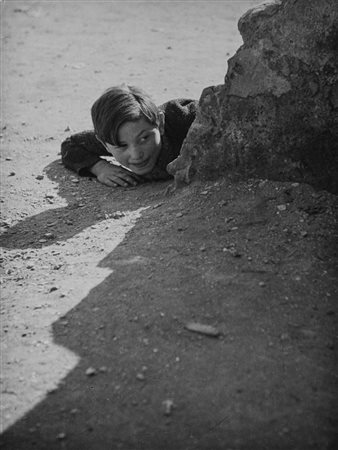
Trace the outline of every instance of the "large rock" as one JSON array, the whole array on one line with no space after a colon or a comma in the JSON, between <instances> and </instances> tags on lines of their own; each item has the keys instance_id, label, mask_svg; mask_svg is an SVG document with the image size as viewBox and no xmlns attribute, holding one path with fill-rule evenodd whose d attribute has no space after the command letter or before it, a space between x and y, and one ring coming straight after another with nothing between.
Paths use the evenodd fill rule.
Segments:
<instances>
[{"instance_id":1,"label":"large rock","mask_svg":"<svg viewBox=\"0 0 338 450\"><path fill-rule=\"evenodd\" d=\"M174 175L177 183L181 181L189 183L194 175L200 178L213 178L230 172L242 177L255 177L286 181L291 180L305 182L338 193L338 0L277 0L250 10L240 18L238 26L244 43L228 62L228 69L223 85L206 88L201 95L199 112L184 142L180 156L168 166L168 171Z\"/></svg>"}]
</instances>

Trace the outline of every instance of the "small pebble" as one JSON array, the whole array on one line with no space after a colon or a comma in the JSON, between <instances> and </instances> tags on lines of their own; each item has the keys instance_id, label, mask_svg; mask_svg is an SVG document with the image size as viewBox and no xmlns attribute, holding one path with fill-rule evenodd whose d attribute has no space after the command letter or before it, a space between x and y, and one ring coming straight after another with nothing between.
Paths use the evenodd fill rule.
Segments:
<instances>
[{"instance_id":1,"label":"small pebble","mask_svg":"<svg viewBox=\"0 0 338 450\"><path fill-rule=\"evenodd\" d=\"M85 372L86 376L88 376L88 377L96 375L97 373L96 369L92 367L89 367Z\"/></svg>"},{"instance_id":2,"label":"small pebble","mask_svg":"<svg viewBox=\"0 0 338 450\"><path fill-rule=\"evenodd\" d=\"M194 332L202 334L213 337L217 337L221 334L220 333L217 329L212 326L194 322L191 322L187 324L186 323L185 328L189 331Z\"/></svg>"},{"instance_id":3,"label":"small pebble","mask_svg":"<svg viewBox=\"0 0 338 450\"><path fill-rule=\"evenodd\" d=\"M145 377L143 373L138 373L136 376L136 378L140 381L144 381L145 379Z\"/></svg>"},{"instance_id":4,"label":"small pebble","mask_svg":"<svg viewBox=\"0 0 338 450\"><path fill-rule=\"evenodd\" d=\"M285 211L287 208L285 204L280 204L282 205L277 205L277 209L280 211Z\"/></svg>"},{"instance_id":5,"label":"small pebble","mask_svg":"<svg viewBox=\"0 0 338 450\"><path fill-rule=\"evenodd\" d=\"M36 179L39 180L43 180L44 178L44 176L43 175L40 175L36 176Z\"/></svg>"},{"instance_id":6,"label":"small pebble","mask_svg":"<svg viewBox=\"0 0 338 450\"><path fill-rule=\"evenodd\" d=\"M164 408L164 415L169 416L171 415L174 405L173 401L171 399L167 399L162 402L162 404Z\"/></svg>"},{"instance_id":7,"label":"small pebble","mask_svg":"<svg viewBox=\"0 0 338 450\"><path fill-rule=\"evenodd\" d=\"M316 337L316 332L312 330L303 328L301 330L300 328L300 332L303 336L308 338L312 338Z\"/></svg>"},{"instance_id":8,"label":"small pebble","mask_svg":"<svg viewBox=\"0 0 338 450\"><path fill-rule=\"evenodd\" d=\"M66 438L66 434L64 433L60 433L57 435L57 439L60 440L64 440Z\"/></svg>"}]
</instances>

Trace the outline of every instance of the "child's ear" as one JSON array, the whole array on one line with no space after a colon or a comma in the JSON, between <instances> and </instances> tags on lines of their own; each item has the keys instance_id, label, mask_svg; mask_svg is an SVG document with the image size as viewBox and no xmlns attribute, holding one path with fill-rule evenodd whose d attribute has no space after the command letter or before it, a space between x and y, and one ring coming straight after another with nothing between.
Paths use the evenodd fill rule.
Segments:
<instances>
[{"instance_id":1,"label":"child's ear","mask_svg":"<svg viewBox=\"0 0 338 450\"><path fill-rule=\"evenodd\" d=\"M165 127L165 116L163 112L160 112L159 115L159 123L158 127L161 135L165 134L164 133Z\"/></svg>"}]
</instances>

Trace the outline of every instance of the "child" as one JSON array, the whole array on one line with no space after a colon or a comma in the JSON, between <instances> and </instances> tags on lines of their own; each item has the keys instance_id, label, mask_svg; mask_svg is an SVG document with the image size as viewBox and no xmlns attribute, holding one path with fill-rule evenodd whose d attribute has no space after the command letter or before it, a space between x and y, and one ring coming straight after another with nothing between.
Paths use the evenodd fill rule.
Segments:
<instances>
[{"instance_id":1,"label":"child","mask_svg":"<svg viewBox=\"0 0 338 450\"><path fill-rule=\"evenodd\" d=\"M62 161L66 167L76 171L79 175L96 176L99 182L111 187L135 185L142 180L163 180L171 178L165 167L178 156L184 139L196 115L197 101L186 99L179 99L170 101L157 108L148 95L139 88L125 85L113 87L105 91L94 103L91 110L94 131L87 131L73 135L65 140L61 146ZM112 164L100 156L113 156L119 165Z\"/></svg>"}]
</instances>

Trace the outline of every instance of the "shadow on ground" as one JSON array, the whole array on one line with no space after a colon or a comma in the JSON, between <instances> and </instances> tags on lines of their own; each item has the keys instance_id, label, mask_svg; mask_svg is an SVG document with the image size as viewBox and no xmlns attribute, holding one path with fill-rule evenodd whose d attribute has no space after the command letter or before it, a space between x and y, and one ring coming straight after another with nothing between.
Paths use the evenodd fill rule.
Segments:
<instances>
[{"instance_id":1,"label":"shadow on ground","mask_svg":"<svg viewBox=\"0 0 338 450\"><path fill-rule=\"evenodd\" d=\"M155 202L158 196L163 197L164 191L172 182L145 183L136 187L112 189L98 183L95 178L84 177L79 179L73 172L67 171L60 164L60 160L56 160L45 168L45 172L49 179L58 184L57 192L46 193L46 206L52 208L35 215L28 217L6 230L0 237L0 245L6 248L40 248L51 245L56 241L65 241L89 227L96 224L117 212L136 209L148 206ZM60 208L54 206L58 196L66 200L67 205Z\"/></svg>"},{"instance_id":2,"label":"shadow on ground","mask_svg":"<svg viewBox=\"0 0 338 450\"><path fill-rule=\"evenodd\" d=\"M307 186L253 181L234 185L223 179L216 183L196 183L168 197L163 197L164 183L153 188L141 185L140 190L111 192L97 185L87 193L89 216L84 208L77 208L74 222L83 216L80 227L88 226L110 201L111 211L156 203L156 207L147 209L122 243L98 265L111 269L112 273L72 310L53 324L54 341L80 356L80 363L43 401L2 435L2 449L123 449L166 450L284 449L335 449L336 392L335 339L337 272L336 198L326 193L316 193ZM185 325L191 321L212 325L220 331L220 338L213 338L187 331ZM65 208L39 219L51 220L69 210ZM88 180L82 180L78 192L88 191ZM25 221L25 226L33 226L35 218ZM65 240L77 230L61 235ZM69 193L66 186L60 194L66 197Z\"/></svg>"}]
</instances>

